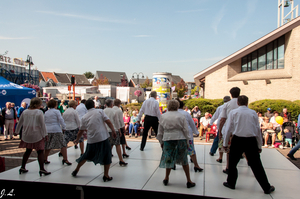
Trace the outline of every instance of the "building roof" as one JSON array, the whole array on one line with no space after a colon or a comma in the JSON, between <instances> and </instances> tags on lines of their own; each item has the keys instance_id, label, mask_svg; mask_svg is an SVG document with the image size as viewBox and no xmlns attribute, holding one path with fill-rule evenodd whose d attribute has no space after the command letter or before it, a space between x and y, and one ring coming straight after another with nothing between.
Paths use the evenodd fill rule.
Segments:
<instances>
[{"instance_id":1,"label":"building roof","mask_svg":"<svg viewBox=\"0 0 300 199\"><path fill-rule=\"evenodd\" d=\"M61 73L54 73L56 78L57 78L58 82L60 82L62 84L70 84L71 82L71 76L74 75L75 77L75 83L79 85L91 85L91 84L85 76L86 75L81 74L77 74Z\"/></svg>"},{"instance_id":2,"label":"building roof","mask_svg":"<svg viewBox=\"0 0 300 199\"><path fill-rule=\"evenodd\" d=\"M58 83L58 81L54 74L54 72L44 72L40 71L40 73L44 81L46 82L50 79L51 79L56 83Z\"/></svg>"},{"instance_id":3,"label":"building roof","mask_svg":"<svg viewBox=\"0 0 300 199\"><path fill-rule=\"evenodd\" d=\"M233 62L234 61L239 59L256 50L267 44L272 41L284 35L300 25L300 17L298 17L271 32L257 40L241 49L232 54L218 62L212 65L198 73L194 75L194 80L198 79L199 80L203 78L213 72ZM248 76L248 71L247 74Z\"/></svg>"},{"instance_id":4,"label":"building roof","mask_svg":"<svg viewBox=\"0 0 300 199\"><path fill-rule=\"evenodd\" d=\"M125 72L121 72L105 71L96 71L96 75L95 75L98 80L101 75L101 74L108 79L109 82L121 83L121 79L125 76L125 78L128 82L128 79Z\"/></svg>"}]
</instances>

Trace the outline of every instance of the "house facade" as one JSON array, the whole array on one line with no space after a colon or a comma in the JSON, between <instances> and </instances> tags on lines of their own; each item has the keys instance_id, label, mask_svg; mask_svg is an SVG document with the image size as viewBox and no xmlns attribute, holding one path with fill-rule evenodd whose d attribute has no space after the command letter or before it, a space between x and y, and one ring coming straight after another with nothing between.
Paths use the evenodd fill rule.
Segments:
<instances>
[{"instance_id":1,"label":"house facade","mask_svg":"<svg viewBox=\"0 0 300 199\"><path fill-rule=\"evenodd\" d=\"M280 27L229 56L200 72L194 75L195 83L202 88L204 98L211 99L223 98L224 96L229 94L229 90L233 87L238 86L241 90L241 94L248 96L250 102L263 99L282 99L294 101L300 99L300 77L299 79L300 69L300 17L298 17L288 23Z\"/></svg>"}]
</instances>

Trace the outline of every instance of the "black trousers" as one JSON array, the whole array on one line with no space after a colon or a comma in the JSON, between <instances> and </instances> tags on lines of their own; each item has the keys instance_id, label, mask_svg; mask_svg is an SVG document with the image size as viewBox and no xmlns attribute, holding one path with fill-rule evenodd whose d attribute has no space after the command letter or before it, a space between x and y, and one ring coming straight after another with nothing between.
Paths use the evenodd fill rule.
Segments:
<instances>
[{"instance_id":1,"label":"black trousers","mask_svg":"<svg viewBox=\"0 0 300 199\"><path fill-rule=\"evenodd\" d=\"M141 147L139 148L144 149L144 147L145 147L148 134L149 129L152 127L155 133L156 136L157 134L159 122L158 124L158 118L156 117L146 115L144 121L144 128L142 140L141 145Z\"/></svg>"},{"instance_id":2,"label":"black trousers","mask_svg":"<svg viewBox=\"0 0 300 199\"><path fill-rule=\"evenodd\" d=\"M248 161L248 162L256 179L259 183L263 190L265 191L269 190L270 186L269 182L264 169L260 158L260 154L258 150L257 141L255 137L239 137L234 135L232 139L230 148L229 157L229 168L227 180L227 183L232 186L235 187L238 176L238 174L237 165L244 151Z\"/></svg>"}]
</instances>

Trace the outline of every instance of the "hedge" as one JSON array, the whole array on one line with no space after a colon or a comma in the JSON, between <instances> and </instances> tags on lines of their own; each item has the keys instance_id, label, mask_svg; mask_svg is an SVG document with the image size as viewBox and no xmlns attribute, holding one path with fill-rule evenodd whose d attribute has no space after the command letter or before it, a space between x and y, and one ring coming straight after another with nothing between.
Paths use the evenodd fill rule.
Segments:
<instances>
[{"instance_id":1,"label":"hedge","mask_svg":"<svg viewBox=\"0 0 300 199\"><path fill-rule=\"evenodd\" d=\"M261 112L264 114L267 110L267 108L271 108L273 113L274 110L280 113L281 113L283 108L287 108L289 113L291 113L291 117L293 121L297 121L298 120L298 116L300 113L300 100L297 100L293 102L292 101L284 100L276 100L266 99L264 100L260 100L253 102L249 104L249 108L254 110L257 112ZM223 103L223 99L210 99L196 98L198 99L193 98L195 99L190 99L183 101L185 105L186 106L191 110L196 106L198 106L201 112L201 116L204 116L205 112L210 112L208 113L214 114L218 106L222 105ZM128 104L125 106L123 106L124 110L128 107L130 111L137 108L140 109L142 105L142 103L136 103L132 104Z\"/></svg>"}]
</instances>

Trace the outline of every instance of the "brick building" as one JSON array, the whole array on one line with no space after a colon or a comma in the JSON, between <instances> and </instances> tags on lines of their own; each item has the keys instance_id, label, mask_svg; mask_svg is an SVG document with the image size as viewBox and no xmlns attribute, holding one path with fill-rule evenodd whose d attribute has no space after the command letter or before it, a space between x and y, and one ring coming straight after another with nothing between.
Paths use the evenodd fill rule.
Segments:
<instances>
[{"instance_id":1,"label":"brick building","mask_svg":"<svg viewBox=\"0 0 300 199\"><path fill-rule=\"evenodd\" d=\"M278 28L236 52L213 65L198 73L194 77L196 85L201 86L204 98L213 99L222 98L226 95L228 95L231 88L236 86L241 88L241 94L248 96L250 102L263 99L273 99L300 100L300 16Z\"/></svg>"}]
</instances>

